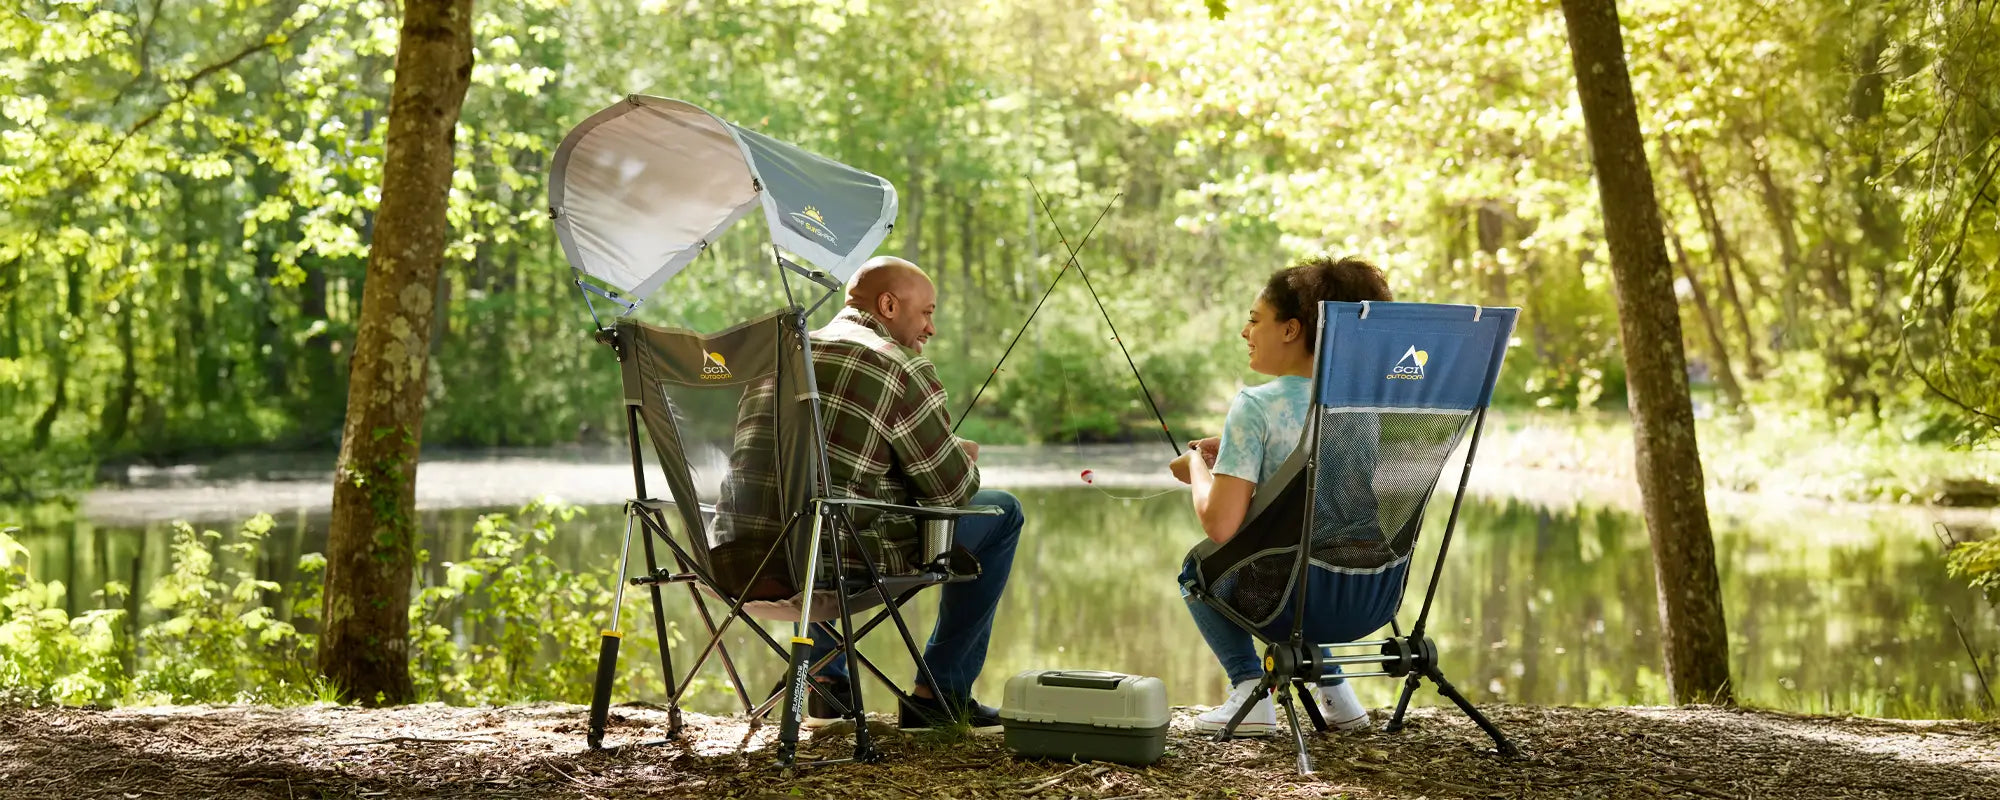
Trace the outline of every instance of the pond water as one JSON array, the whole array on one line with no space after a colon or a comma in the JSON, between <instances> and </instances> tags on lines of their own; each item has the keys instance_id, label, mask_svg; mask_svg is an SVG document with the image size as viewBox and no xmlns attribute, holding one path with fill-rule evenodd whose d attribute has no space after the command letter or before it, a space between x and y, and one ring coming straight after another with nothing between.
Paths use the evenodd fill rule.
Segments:
<instances>
[{"instance_id":1,"label":"pond water","mask_svg":"<svg viewBox=\"0 0 2000 800\"><path fill-rule=\"evenodd\" d=\"M1713 517L1739 697L1764 707L1905 717L1962 716L1983 701L1980 679L1953 622L1983 655L2000 643L2000 614L1946 573L1930 514L1924 510L1801 505L1739 497L1719 499ZM1542 491L1512 489L1467 498L1431 623L1447 675L1476 701L1594 706L1667 703L1648 536L1629 503L1549 494L1548 479L1532 480ZM1096 668L1160 676L1174 704L1214 704L1225 695L1224 679L1190 622L1173 581L1181 555L1201 537L1183 490L1146 468L1156 455L1127 448L1019 450L990 449L987 487L1012 489L1021 498L1028 521L978 694L997 703L1005 677L1029 668ZM258 509L281 512L259 572L281 582L295 581L298 556L325 546L326 464L279 459L214 470L138 474L130 486L93 494L78 513L26 521L24 536L38 578L65 581L73 607L94 607L90 593L109 579L129 582L138 593L167 567L171 517L208 519L221 528ZM467 555L478 513L509 509L531 491L556 491L589 512L562 526L552 557L567 567L613 569L624 524L616 503L629 489L630 474L610 452L441 456L419 470L432 580L438 563ZM732 636L754 687L771 686L782 667L744 636ZM865 646L895 676L911 670L892 629L885 626ZM1448 507L1433 504L1415 573L1428 576ZM1399 684L1373 678L1356 682L1365 703L1391 705ZM667 595L668 615L690 633L700 624L684 591ZM919 638L929 631L934 593L910 604L910 620ZM718 689L690 703L699 710L726 711L735 701ZM1401 619L1413 620L1422 596L1415 586ZM1079 465L1095 470L1098 489L1077 480ZM1440 701L1427 689L1417 702ZM649 655L629 647L625 659Z\"/></svg>"}]
</instances>

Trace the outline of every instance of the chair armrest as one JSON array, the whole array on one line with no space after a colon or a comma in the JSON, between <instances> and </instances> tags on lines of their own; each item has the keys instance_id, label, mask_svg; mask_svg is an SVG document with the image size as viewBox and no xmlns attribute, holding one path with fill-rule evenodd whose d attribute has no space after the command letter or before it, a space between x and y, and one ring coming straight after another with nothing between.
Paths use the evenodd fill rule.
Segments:
<instances>
[{"instance_id":1,"label":"chair armrest","mask_svg":"<svg viewBox=\"0 0 2000 800\"><path fill-rule=\"evenodd\" d=\"M832 505L875 510L890 513L905 514L920 520L955 520L970 516L998 516L1005 513L1000 507L987 505L956 507L928 507L898 504L855 498L828 498L821 501L828 505Z\"/></svg>"},{"instance_id":2,"label":"chair armrest","mask_svg":"<svg viewBox=\"0 0 2000 800\"><path fill-rule=\"evenodd\" d=\"M651 510L658 511L678 507L677 503L672 500L652 498L630 500L628 504ZM713 517L718 512L713 504L698 504L699 512L708 517Z\"/></svg>"}]
</instances>

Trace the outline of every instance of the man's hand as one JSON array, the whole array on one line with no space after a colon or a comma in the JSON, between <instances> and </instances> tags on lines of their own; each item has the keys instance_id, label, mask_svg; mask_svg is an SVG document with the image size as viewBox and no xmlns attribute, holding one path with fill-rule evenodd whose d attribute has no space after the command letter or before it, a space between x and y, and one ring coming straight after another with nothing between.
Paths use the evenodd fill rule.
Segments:
<instances>
[{"instance_id":1,"label":"man's hand","mask_svg":"<svg viewBox=\"0 0 2000 800\"><path fill-rule=\"evenodd\" d=\"M967 454L968 458L976 462L979 456L980 446L977 442L967 439L961 438L957 438L957 442L961 449Z\"/></svg>"},{"instance_id":2,"label":"man's hand","mask_svg":"<svg viewBox=\"0 0 2000 800\"><path fill-rule=\"evenodd\" d=\"M1219 437L1209 437L1202 439L1190 441L1188 445L1190 449L1200 452L1206 466L1213 467L1218 455L1220 441Z\"/></svg>"}]
</instances>

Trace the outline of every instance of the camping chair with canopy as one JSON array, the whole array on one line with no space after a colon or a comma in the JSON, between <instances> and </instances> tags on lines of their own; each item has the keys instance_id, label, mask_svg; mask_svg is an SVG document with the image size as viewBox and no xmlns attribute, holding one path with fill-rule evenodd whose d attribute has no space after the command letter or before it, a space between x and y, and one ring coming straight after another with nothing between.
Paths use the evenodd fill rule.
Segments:
<instances>
[{"instance_id":1,"label":"camping chair with canopy","mask_svg":"<svg viewBox=\"0 0 2000 800\"><path fill-rule=\"evenodd\" d=\"M1322 303L1307 424L1297 447L1277 473L1260 486L1236 535L1223 544L1205 542L1188 554L1196 562L1185 587L1189 595L1215 609L1264 644L1266 676L1258 691L1275 693L1292 727L1300 772L1313 772L1302 727L1291 701L1295 693L1316 729L1328 729L1305 687L1326 678L1395 677L1407 680L1387 730L1398 731L1418 683L1427 677L1494 740L1501 755L1515 755L1515 746L1446 679L1426 628L1491 396L1519 309L1389 302ZM1396 624L1425 510L1449 458L1470 432L1468 451L1420 610L1407 634ZM1256 703L1245 702L1217 738L1231 735ZM1390 638L1357 641L1386 625Z\"/></svg>"},{"instance_id":2,"label":"camping chair with canopy","mask_svg":"<svg viewBox=\"0 0 2000 800\"><path fill-rule=\"evenodd\" d=\"M894 623L924 679L935 684L898 608L923 587L976 578L978 563L950 542L954 519L1001 513L993 507L937 508L899 505L832 496L807 324L810 314L836 293L890 231L897 208L894 188L883 179L738 126L685 102L635 95L587 118L566 136L552 159L549 193L554 228L598 327L596 338L614 348L621 366L627 440L634 479L610 625L603 631L586 740L602 748L620 640L620 609L626 584L649 590L668 697L670 737L681 728L680 702L711 655L717 657L753 726L782 700L779 761L792 768L808 690L855 723L855 761L876 756L862 717L859 669L850 673L850 709L806 675L841 653L902 693L854 644L886 619ZM697 258L731 223L761 209L784 302L727 330L709 332L657 327L630 319L631 312ZM855 526L885 512L921 520L923 549L907 574L881 574ZM751 696L723 636L738 622L788 665L782 688L767 696ZM686 673L676 673L666 630L664 587L685 583L708 637ZM667 486L665 498L648 494L642 427ZM810 665L808 626L818 624L839 647ZM634 530L639 532L646 570L628 579ZM780 643L755 620L793 623L790 643ZM619 312L612 326L597 317L598 300ZM818 298L795 302L793 279ZM855 614L878 606L876 616L858 625ZM656 545L666 548L672 564L662 564Z\"/></svg>"}]
</instances>

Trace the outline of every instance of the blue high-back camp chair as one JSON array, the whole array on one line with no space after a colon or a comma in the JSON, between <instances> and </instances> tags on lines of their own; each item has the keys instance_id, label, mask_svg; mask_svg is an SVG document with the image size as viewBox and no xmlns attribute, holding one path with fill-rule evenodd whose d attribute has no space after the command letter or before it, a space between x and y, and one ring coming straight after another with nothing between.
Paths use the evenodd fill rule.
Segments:
<instances>
[{"instance_id":1,"label":"blue high-back camp chair","mask_svg":"<svg viewBox=\"0 0 2000 800\"><path fill-rule=\"evenodd\" d=\"M1427 678L1493 738L1502 755L1516 755L1514 745L1446 680L1439 667L1437 646L1424 634L1492 392L1519 309L1408 303L1323 303L1316 345L1309 421L1294 452L1277 473L1258 488L1243 526L1226 544L1206 542L1188 556L1198 561L1186 591L1265 643L1265 692L1275 692L1292 726L1302 774L1313 771L1291 697L1296 693L1316 729L1328 729L1305 687L1326 677L1402 677L1407 682L1387 731L1399 731L1410 699L1422 679ZM1465 464L1420 612L1407 634L1396 623L1426 506L1448 459L1471 432ZM1246 702L1217 738L1227 738L1255 704ZM1386 624L1392 628L1390 638L1360 641Z\"/></svg>"}]
</instances>

